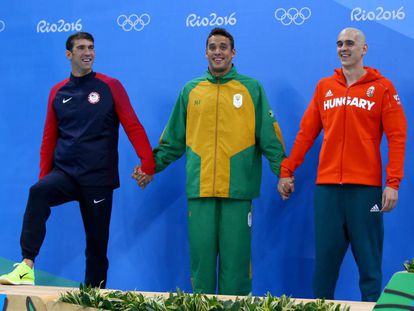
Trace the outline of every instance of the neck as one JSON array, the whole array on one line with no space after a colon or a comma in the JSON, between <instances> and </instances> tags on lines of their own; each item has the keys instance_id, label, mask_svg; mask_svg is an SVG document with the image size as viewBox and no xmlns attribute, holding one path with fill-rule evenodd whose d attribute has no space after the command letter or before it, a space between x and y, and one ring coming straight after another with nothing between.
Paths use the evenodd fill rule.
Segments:
<instances>
[{"instance_id":1,"label":"neck","mask_svg":"<svg viewBox=\"0 0 414 311\"><path fill-rule=\"evenodd\" d=\"M359 80L360 78L366 74L366 70L364 69L362 65L356 68L350 68L342 67L342 71L344 75L348 86L349 86L353 84Z\"/></svg>"},{"instance_id":2,"label":"neck","mask_svg":"<svg viewBox=\"0 0 414 311\"><path fill-rule=\"evenodd\" d=\"M225 75L231 71L232 67L230 67L230 68L222 72L217 72L213 70L210 67L209 70L212 76L217 77L221 77Z\"/></svg>"},{"instance_id":3,"label":"neck","mask_svg":"<svg viewBox=\"0 0 414 311\"><path fill-rule=\"evenodd\" d=\"M91 70L81 72L75 71L72 70L71 74L75 77L79 77L77 78L85 76L90 73L92 72L92 68Z\"/></svg>"}]
</instances>

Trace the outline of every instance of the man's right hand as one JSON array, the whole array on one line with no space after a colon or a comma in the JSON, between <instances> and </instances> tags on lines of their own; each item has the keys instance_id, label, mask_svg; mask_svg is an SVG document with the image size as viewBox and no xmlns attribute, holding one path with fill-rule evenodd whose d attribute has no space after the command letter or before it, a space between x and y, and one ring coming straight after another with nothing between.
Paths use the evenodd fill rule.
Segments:
<instances>
[{"instance_id":1,"label":"man's right hand","mask_svg":"<svg viewBox=\"0 0 414 311\"><path fill-rule=\"evenodd\" d=\"M131 177L135 179L140 188L143 189L153 180L153 175L148 175L144 172L141 169L141 165L137 165L133 170Z\"/></svg>"},{"instance_id":2,"label":"man's right hand","mask_svg":"<svg viewBox=\"0 0 414 311\"><path fill-rule=\"evenodd\" d=\"M287 200L291 194L292 193L294 192L294 177L292 176L293 177L288 177L280 178L278 184L277 188L283 200Z\"/></svg>"}]
</instances>

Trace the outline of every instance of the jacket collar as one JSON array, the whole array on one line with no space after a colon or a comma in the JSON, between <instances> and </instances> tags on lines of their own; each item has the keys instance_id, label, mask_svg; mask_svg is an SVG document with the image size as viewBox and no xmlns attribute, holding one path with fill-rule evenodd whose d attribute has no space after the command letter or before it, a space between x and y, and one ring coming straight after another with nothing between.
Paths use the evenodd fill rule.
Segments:
<instances>
[{"instance_id":1,"label":"jacket collar","mask_svg":"<svg viewBox=\"0 0 414 311\"><path fill-rule=\"evenodd\" d=\"M369 83L377 80L383 78L381 74L377 69L365 66L364 67L365 71L366 69L366 74L361 77L358 81L351 85L353 86L366 83ZM338 68L334 70L334 78L341 84L345 86L347 85L347 83L345 77L343 73L342 68Z\"/></svg>"},{"instance_id":2,"label":"jacket collar","mask_svg":"<svg viewBox=\"0 0 414 311\"><path fill-rule=\"evenodd\" d=\"M82 83L89 80L94 78L96 74L94 71L91 71L91 72L83 76L79 77L73 76L71 73L70 78L70 79L73 83L77 84Z\"/></svg>"},{"instance_id":3,"label":"jacket collar","mask_svg":"<svg viewBox=\"0 0 414 311\"><path fill-rule=\"evenodd\" d=\"M235 78L237 75L237 71L234 65L233 64L231 69L228 73L223 76L213 76L209 69L207 70L206 75L207 80L213 83L225 83L231 80L235 79Z\"/></svg>"}]
</instances>

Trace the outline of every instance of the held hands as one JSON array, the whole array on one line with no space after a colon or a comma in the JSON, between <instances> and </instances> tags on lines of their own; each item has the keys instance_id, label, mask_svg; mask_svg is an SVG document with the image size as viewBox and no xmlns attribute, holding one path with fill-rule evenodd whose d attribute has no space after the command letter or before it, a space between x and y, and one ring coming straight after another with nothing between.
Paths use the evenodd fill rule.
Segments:
<instances>
[{"instance_id":1,"label":"held hands","mask_svg":"<svg viewBox=\"0 0 414 311\"><path fill-rule=\"evenodd\" d=\"M280 178L278 184L277 188L283 200L287 200L291 194L292 193L294 192L294 177L292 176L293 177L288 177Z\"/></svg>"},{"instance_id":2,"label":"held hands","mask_svg":"<svg viewBox=\"0 0 414 311\"><path fill-rule=\"evenodd\" d=\"M133 170L131 177L137 181L138 186L142 189L144 189L153 179L153 175L148 175L144 172L141 169L141 165L137 165Z\"/></svg>"}]
</instances>

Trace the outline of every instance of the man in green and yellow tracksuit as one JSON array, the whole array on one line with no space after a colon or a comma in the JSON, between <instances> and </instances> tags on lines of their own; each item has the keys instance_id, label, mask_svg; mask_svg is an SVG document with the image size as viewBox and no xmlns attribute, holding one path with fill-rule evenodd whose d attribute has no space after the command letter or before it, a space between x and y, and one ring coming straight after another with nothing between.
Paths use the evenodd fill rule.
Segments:
<instances>
[{"instance_id":1,"label":"man in green and yellow tracksuit","mask_svg":"<svg viewBox=\"0 0 414 311\"><path fill-rule=\"evenodd\" d=\"M248 295L251 291L251 200L259 195L261 178L261 154L269 160L272 171L279 176L281 161L286 157L281 132L266 98L263 88L259 82L251 78L238 74L232 63L235 53L233 37L225 29L215 28L209 34L206 45L206 57L209 63L208 72L203 76L187 83L181 92L160 140L160 144L154 151L157 172L162 171L172 162L186 153L186 158L189 234L191 265L191 278L194 292L216 294L217 257L219 258L218 293L229 295Z\"/></svg>"}]
</instances>

